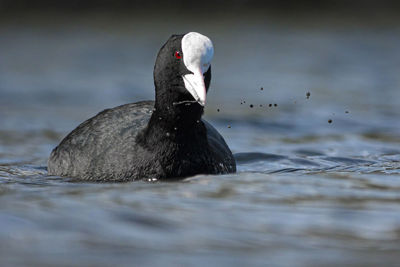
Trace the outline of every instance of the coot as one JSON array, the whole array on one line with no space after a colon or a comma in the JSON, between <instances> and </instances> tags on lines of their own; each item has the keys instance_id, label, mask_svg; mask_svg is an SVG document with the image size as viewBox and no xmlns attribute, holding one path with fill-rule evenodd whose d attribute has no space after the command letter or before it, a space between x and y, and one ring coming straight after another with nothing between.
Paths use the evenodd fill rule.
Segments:
<instances>
[{"instance_id":1,"label":"coot","mask_svg":"<svg viewBox=\"0 0 400 267\"><path fill-rule=\"evenodd\" d=\"M48 163L48 175L66 176L88 181L118 182L145 179L171 179L182 178L199 174L220 174L236 172L236 165L233 155L222 137L213 126L201 118L206 100L206 95L211 81L211 67L210 62L213 56L213 46L210 38L195 32L191 32L183 35L172 35L159 51L154 67L155 101L146 101L128 104L105 110L81 124L63 139L61 143L52 151Z\"/></svg>"}]
</instances>

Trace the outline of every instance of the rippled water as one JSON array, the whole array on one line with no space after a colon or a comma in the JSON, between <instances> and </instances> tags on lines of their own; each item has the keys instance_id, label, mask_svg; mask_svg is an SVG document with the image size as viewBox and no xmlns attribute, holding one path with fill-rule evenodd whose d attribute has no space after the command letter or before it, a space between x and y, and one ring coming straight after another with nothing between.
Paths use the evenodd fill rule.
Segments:
<instances>
[{"instance_id":1,"label":"rippled water","mask_svg":"<svg viewBox=\"0 0 400 267\"><path fill-rule=\"evenodd\" d=\"M242 265L312 266L345 264L359 266L396 266L400 259L400 75L400 28L395 24L379 26L334 23L327 25L285 22L259 18L239 23L232 18L218 24L180 24L179 20L166 23L121 17L102 21L89 16L66 24L67 18L59 18L52 24L38 20L28 25L13 20L1 24L0 48L2 59L0 65L0 265L146 265ZM212 85L205 117L221 132L237 158L238 173L233 175L191 177L180 182L105 184L77 183L68 179L47 176L46 162L51 149L80 122L105 108L153 97L152 70L155 54L170 33L185 32L194 29L210 36L216 48Z\"/></svg>"}]
</instances>

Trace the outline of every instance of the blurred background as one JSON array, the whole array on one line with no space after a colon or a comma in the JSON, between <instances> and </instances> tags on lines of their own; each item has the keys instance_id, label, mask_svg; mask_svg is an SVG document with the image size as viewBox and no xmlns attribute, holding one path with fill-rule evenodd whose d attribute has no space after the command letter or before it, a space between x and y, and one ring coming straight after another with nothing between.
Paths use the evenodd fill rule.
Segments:
<instances>
[{"instance_id":1,"label":"blurred background","mask_svg":"<svg viewBox=\"0 0 400 267\"><path fill-rule=\"evenodd\" d=\"M351 120L351 126L340 130L353 131L360 124L379 124L378 128L392 125L399 114L400 85L399 34L400 21L398 1L342 1L338 0L312 1L167 1L43 1L1 0L0 5L0 81L1 127L21 127L21 121L4 121L19 114L9 114L25 108L21 118L26 126L65 130L103 108L154 97L152 69L158 50L171 34L197 31L211 37L215 46L212 86L208 98L207 114L222 117L276 117L285 114L294 122L300 120L309 121L310 116L324 116L313 121L325 123L335 113L338 128L340 120ZM258 106L277 102L279 109L265 109ZM63 128L62 122L70 118L75 120ZM68 112L66 118L60 118L60 111ZM310 101L304 101L307 92L311 93ZM259 108L250 109L248 104L253 104ZM244 99L248 105L239 105ZM217 107L222 111L215 115Z\"/></svg>"},{"instance_id":2,"label":"blurred background","mask_svg":"<svg viewBox=\"0 0 400 267\"><path fill-rule=\"evenodd\" d=\"M79 0L63 1L0 0L0 264L73 265L129 265L133 262L203 266L211 261L220 265L263 265L267 262L277 266L349 265L360 266L395 265L399 263L400 234L400 107L400 2L388 0L259 1L255 0L214 1L178 1ZM70 183L58 178L47 177L46 167L48 155L64 136L83 121L104 109L127 103L154 98L153 67L157 52L171 34L197 31L211 38L215 48L212 79L205 116L222 134L234 153L241 153L238 158L238 174L219 177L202 176L180 183L101 185Z\"/></svg>"}]
</instances>

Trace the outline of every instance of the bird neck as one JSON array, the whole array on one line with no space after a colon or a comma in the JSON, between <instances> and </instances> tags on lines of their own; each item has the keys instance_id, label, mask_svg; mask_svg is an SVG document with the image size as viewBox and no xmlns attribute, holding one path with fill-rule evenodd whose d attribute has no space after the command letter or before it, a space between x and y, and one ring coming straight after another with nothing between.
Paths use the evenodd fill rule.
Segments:
<instances>
[{"instance_id":1,"label":"bird neck","mask_svg":"<svg viewBox=\"0 0 400 267\"><path fill-rule=\"evenodd\" d=\"M200 144L204 142L207 142L205 125L203 123L201 119L203 112L203 107L196 102L192 102L172 103L168 105L156 100L154 110L147 126L139 136L139 140L138 141L147 147L156 147L163 143L179 144L180 147L190 146L194 143Z\"/></svg>"},{"instance_id":2,"label":"bird neck","mask_svg":"<svg viewBox=\"0 0 400 267\"><path fill-rule=\"evenodd\" d=\"M154 110L149 125L162 127L166 130L170 130L178 127L188 131L198 124L204 111L204 107L197 103L192 96L187 90L184 85L182 78L177 79L179 80L164 82L155 82L156 92Z\"/></svg>"}]
</instances>

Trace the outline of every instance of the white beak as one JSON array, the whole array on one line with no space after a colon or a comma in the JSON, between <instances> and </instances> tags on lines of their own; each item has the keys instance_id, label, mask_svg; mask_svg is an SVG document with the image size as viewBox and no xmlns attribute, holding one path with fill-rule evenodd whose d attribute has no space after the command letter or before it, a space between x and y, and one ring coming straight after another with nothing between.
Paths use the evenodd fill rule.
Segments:
<instances>
[{"instance_id":1,"label":"white beak","mask_svg":"<svg viewBox=\"0 0 400 267\"><path fill-rule=\"evenodd\" d=\"M191 74L186 74L182 76L184 81L185 87L191 94L194 98L200 105L205 106L206 102L206 89L203 74L209 69L211 60L214 52L213 47L211 40L207 37L198 33L194 32L190 32L183 37L181 46L182 46L183 57L184 63L187 69L193 73Z\"/></svg>"},{"instance_id":2,"label":"white beak","mask_svg":"<svg viewBox=\"0 0 400 267\"><path fill-rule=\"evenodd\" d=\"M200 70L196 71L192 74L187 74L182 76L185 84L185 88L189 91L194 98L200 105L205 106L206 102L206 88L205 86L203 74L202 74Z\"/></svg>"}]
</instances>

